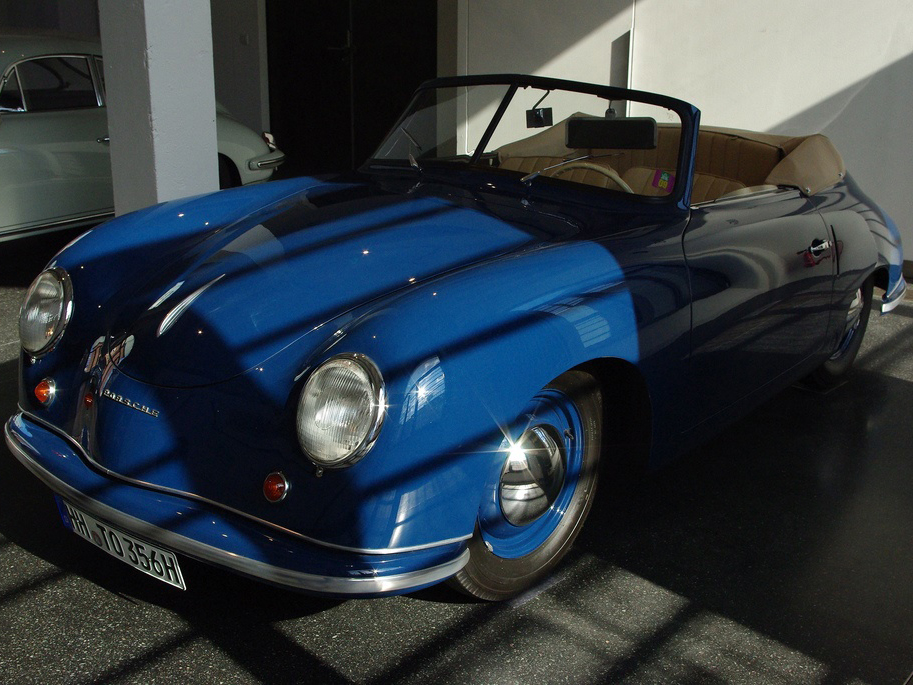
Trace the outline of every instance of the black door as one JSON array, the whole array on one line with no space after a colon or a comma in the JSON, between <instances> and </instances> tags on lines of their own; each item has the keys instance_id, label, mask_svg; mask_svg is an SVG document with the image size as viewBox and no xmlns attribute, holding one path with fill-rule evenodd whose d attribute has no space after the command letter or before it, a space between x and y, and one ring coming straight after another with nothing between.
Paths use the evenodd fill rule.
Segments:
<instances>
[{"instance_id":1,"label":"black door","mask_svg":"<svg viewBox=\"0 0 913 685\"><path fill-rule=\"evenodd\" d=\"M828 227L809 201L796 190L782 190L765 195L714 203L694 209L683 242L693 292L691 373L695 400L691 405L695 421L705 420L785 374L802 372L805 363L820 353L827 338L835 269L833 240Z\"/></svg>"},{"instance_id":2,"label":"black door","mask_svg":"<svg viewBox=\"0 0 913 685\"><path fill-rule=\"evenodd\" d=\"M417 84L436 75L437 18L436 3L425 0L268 0L267 5L271 128L288 160L281 170L283 176L337 172L357 167L372 153L404 107Z\"/></svg>"}]
</instances>

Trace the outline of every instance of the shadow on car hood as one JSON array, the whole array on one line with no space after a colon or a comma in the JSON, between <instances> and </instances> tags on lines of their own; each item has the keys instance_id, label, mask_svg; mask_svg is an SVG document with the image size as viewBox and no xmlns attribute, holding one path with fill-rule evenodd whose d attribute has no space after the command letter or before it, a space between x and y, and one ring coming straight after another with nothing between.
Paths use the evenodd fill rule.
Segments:
<instances>
[{"instance_id":1,"label":"shadow on car hood","mask_svg":"<svg viewBox=\"0 0 913 685\"><path fill-rule=\"evenodd\" d=\"M296 202L246 223L242 221L210 234L200 246L164 265L134 289L129 305L120 311L109 331L113 341L129 339L128 355L116 362L123 373L142 382L171 387L192 387L222 381L249 370L311 331L329 337L333 331L319 331L324 325L348 311L441 274L540 241L528 231L483 212L438 198L375 193L357 185L320 192L301 195Z\"/></svg>"}]
</instances>

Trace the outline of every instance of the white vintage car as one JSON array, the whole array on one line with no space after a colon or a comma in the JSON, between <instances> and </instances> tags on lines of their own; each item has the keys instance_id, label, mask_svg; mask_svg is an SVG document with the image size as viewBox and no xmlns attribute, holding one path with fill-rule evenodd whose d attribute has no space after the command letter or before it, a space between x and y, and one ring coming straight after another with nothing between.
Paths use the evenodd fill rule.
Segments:
<instances>
[{"instance_id":1,"label":"white vintage car","mask_svg":"<svg viewBox=\"0 0 913 685\"><path fill-rule=\"evenodd\" d=\"M113 213L112 183L101 45L95 42L53 36L0 34L0 241L101 221ZM216 113L220 186L226 187L268 180L285 158L268 132L261 136L236 120L219 104Z\"/></svg>"}]
</instances>

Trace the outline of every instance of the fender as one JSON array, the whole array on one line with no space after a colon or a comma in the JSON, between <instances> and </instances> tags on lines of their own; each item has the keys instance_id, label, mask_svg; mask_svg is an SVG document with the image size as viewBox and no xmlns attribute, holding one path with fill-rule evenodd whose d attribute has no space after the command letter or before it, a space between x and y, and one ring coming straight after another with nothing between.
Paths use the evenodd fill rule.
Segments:
<instances>
[{"instance_id":1,"label":"fender","mask_svg":"<svg viewBox=\"0 0 913 685\"><path fill-rule=\"evenodd\" d=\"M832 228L838 251L838 274L835 286L835 307L844 312L855 291L864 280L876 270L876 285L886 291L882 301L882 313L889 311L904 297L905 285L902 273L903 257L900 233L894 221L873 201L859 187L851 176L847 173L844 182L815 196L819 211L824 219Z\"/></svg>"},{"instance_id":2,"label":"fender","mask_svg":"<svg viewBox=\"0 0 913 685\"><path fill-rule=\"evenodd\" d=\"M344 328L299 372L299 376L334 354L348 352L364 353L378 365L387 385L389 402L384 427L371 453L353 467L324 474L319 485L347 495L320 500L327 520L343 520L352 525L358 510L359 539L343 542L369 548L410 546L471 535L484 485L478 476L504 457L499 451L512 423L537 391L566 370L594 358L615 357L636 365L639 356L637 330L632 302L617 261L604 247L588 241L540 247L421 284L367 312ZM339 526L322 534L341 535L348 526ZM346 485L338 490L334 481L343 480Z\"/></svg>"}]
</instances>

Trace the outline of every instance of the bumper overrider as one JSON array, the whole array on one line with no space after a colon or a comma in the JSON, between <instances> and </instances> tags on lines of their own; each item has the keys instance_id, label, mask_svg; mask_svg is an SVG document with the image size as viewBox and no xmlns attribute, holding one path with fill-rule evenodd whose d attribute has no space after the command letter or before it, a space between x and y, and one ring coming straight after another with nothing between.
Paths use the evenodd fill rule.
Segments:
<instances>
[{"instance_id":1,"label":"bumper overrider","mask_svg":"<svg viewBox=\"0 0 913 685\"><path fill-rule=\"evenodd\" d=\"M24 413L17 413L5 424L5 436L8 446L25 467L56 493L93 516L136 536L192 558L273 584L312 593L339 596L369 596L410 591L436 583L452 575L466 563L469 554L464 541L413 551L371 554L325 546L290 532L285 533L213 504L122 482L99 472L88 464L79 445L68 436Z\"/></svg>"},{"instance_id":2,"label":"bumper overrider","mask_svg":"<svg viewBox=\"0 0 913 685\"><path fill-rule=\"evenodd\" d=\"M907 285L903 277L900 277L891 290L885 294L882 300L881 313L885 314L896 308L903 300L906 293Z\"/></svg>"}]
</instances>

